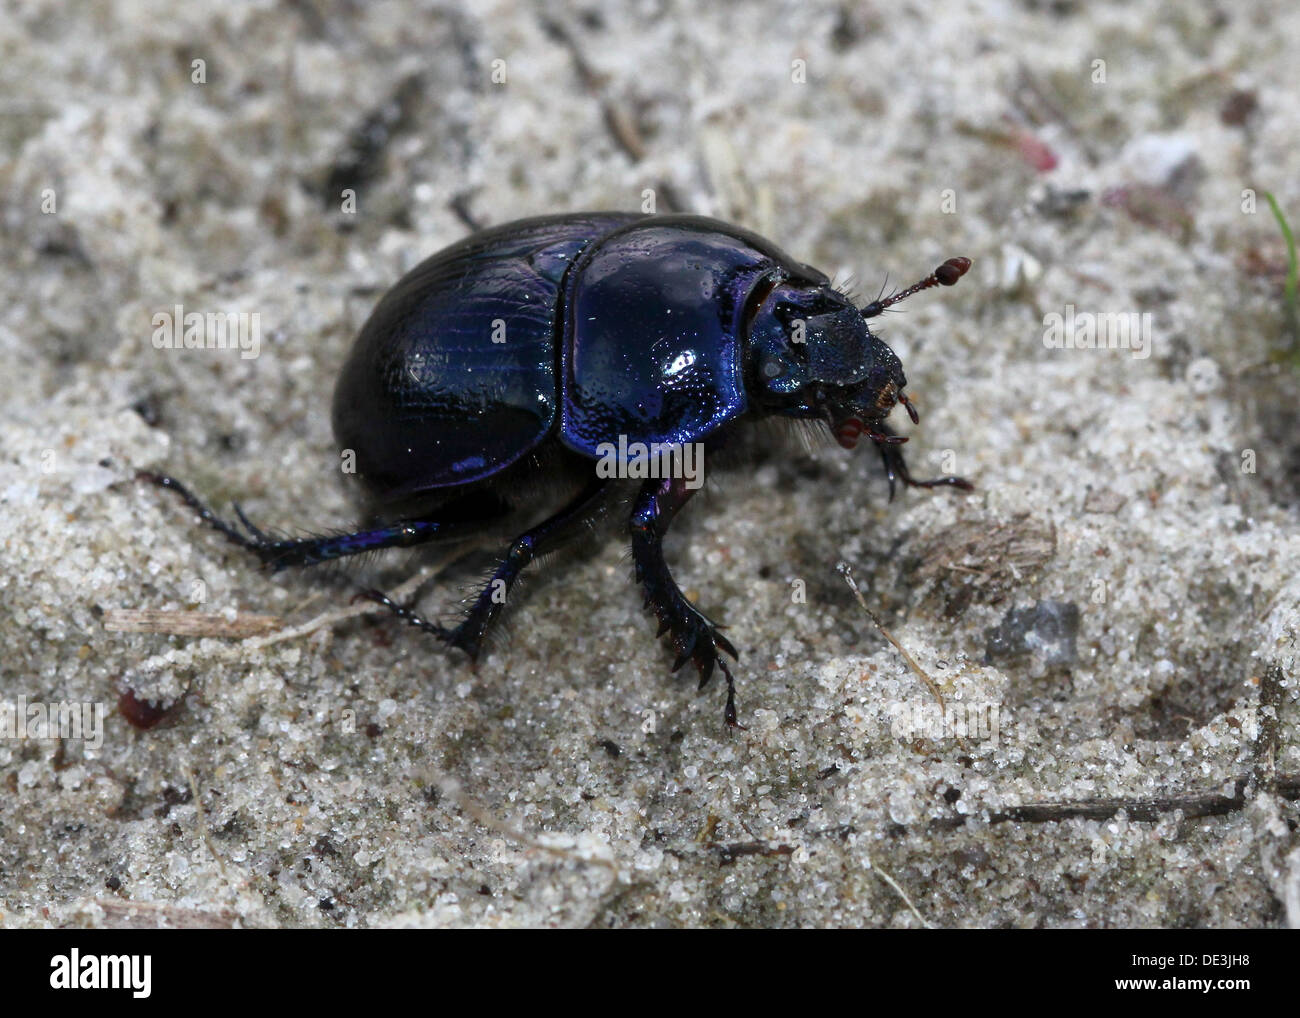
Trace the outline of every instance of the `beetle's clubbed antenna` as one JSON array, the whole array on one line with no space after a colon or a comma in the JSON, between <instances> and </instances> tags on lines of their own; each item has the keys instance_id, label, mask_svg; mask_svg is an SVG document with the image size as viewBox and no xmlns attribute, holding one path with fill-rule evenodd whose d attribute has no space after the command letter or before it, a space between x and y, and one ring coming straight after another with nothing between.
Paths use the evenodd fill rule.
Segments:
<instances>
[{"instance_id":1,"label":"beetle's clubbed antenna","mask_svg":"<svg viewBox=\"0 0 1300 1018\"><path fill-rule=\"evenodd\" d=\"M920 281L901 291L897 291L886 298L879 298L860 309L864 318L870 318L879 315L889 308L916 293L938 285L949 286L953 285L970 269L971 259L963 257L955 257L947 260L932 273Z\"/></svg>"}]
</instances>

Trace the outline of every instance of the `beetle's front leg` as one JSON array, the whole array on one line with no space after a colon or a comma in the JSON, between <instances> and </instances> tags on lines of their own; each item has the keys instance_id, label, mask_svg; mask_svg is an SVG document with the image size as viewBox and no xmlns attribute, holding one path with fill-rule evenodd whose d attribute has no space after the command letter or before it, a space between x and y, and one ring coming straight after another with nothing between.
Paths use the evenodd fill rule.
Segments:
<instances>
[{"instance_id":1,"label":"beetle's front leg","mask_svg":"<svg viewBox=\"0 0 1300 1018\"><path fill-rule=\"evenodd\" d=\"M929 488L943 486L951 486L966 491L971 491L975 488L970 482L959 476L945 476L924 480L915 479L908 468L901 450L901 443L890 442L873 439L881 455L889 486L891 502L894 496L896 483L901 480L907 487L920 487ZM897 433L887 425L881 424L879 428L880 433L886 437L897 437Z\"/></svg>"},{"instance_id":2,"label":"beetle's front leg","mask_svg":"<svg viewBox=\"0 0 1300 1018\"><path fill-rule=\"evenodd\" d=\"M728 691L725 719L729 726L738 727L734 697L734 680L719 650L738 658L735 647L718 632L718 628L685 598L671 574L663 554L663 540L676 514L695 492L679 477L646 481L639 492L629 522L632 552L637 578L646 591L645 605L652 608L659 622L659 636L668 631L677 655L672 671L678 671L688 660L693 661L700 676L700 689L707 684L716 665L726 676Z\"/></svg>"}]
</instances>

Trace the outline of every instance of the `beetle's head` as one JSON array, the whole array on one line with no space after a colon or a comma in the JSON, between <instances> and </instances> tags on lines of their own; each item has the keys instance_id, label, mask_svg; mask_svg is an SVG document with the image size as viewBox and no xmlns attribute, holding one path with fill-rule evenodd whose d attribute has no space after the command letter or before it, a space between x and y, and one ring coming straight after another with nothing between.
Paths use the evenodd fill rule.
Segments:
<instances>
[{"instance_id":1,"label":"beetle's head","mask_svg":"<svg viewBox=\"0 0 1300 1018\"><path fill-rule=\"evenodd\" d=\"M840 444L851 449L864 434L879 441L903 441L881 429L896 404L902 403L915 424L918 415L904 392L906 381L900 361L891 349L870 331L867 320L918 290L937 285L952 285L969 268L969 259L953 258L916 285L857 309L845 295L827 285L812 286L783 282L770 287L753 316L749 331L748 392L759 409L771 413L825 420Z\"/></svg>"},{"instance_id":2,"label":"beetle's head","mask_svg":"<svg viewBox=\"0 0 1300 1018\"><path fill-rule=\"evenodd\" d=\"M769 412L825 420L841 444L851 448L863 433L880 433L879 426L901 399L906 380L899 360L892 350L871 332L861 310L829 287L809 288L779 286L773 289L755 318L750 331L750 394L758 405Z\"/></svg>"}]
</instances>

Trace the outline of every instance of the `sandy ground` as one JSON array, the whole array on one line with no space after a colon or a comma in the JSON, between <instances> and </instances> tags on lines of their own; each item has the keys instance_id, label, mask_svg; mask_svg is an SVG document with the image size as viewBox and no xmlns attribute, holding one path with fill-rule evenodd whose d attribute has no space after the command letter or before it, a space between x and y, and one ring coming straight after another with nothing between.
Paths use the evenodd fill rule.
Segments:
<instances>
[{"instance_id":1,"label":"sandy ground","mask_svg":"<svg viewBox=\"0 0 1300 1018\"><path fill-rule=\"evenodd\" d=\"M17 708L65 702L103 711L98 737L45 740L14 727L0 742L0 919L5 925L1300 926L1300 706L1297 702L1300 448L1283 292L1286 252L1264 190L1300 222L1300 105L1294 101L1300 10L1289 4L868 3L716 5L643 2L555 5L175 3L138 0L80 10L37 1L0 13L0 350L0 700ZM265 575L168 495L133 480L138 469L174 472L224 512L235 498L259 524L292 533L347 527L355 517L328 425L329 392L352 337L382 291L419 260L480 224L579 208L639 209L649 189L658 206L740 221L870 296L962 253L976 265L958 288L917 296L880 328L904 362L924 418L907 449L917 473L957 471L978 483L976 494L904 492L891 504L871 449L770 452L693 503L668 545L680 581L738 645L742 733L722 727L722 692L670 674L618 537L535 574L502 642L476 669L417 632L348 605L359 584L395 589L437 560L400 554L344 572ZM259 353L156 349L153 315L175 309L260 315ZM950 710L941 724L931 692L863 612L835 566L850 563L868 604L934 683ZM473 562L424 588L421 610L448 614L475 576ZM1079 348L1097 322L1131 348Z\"/></svg>"}]
</instances>

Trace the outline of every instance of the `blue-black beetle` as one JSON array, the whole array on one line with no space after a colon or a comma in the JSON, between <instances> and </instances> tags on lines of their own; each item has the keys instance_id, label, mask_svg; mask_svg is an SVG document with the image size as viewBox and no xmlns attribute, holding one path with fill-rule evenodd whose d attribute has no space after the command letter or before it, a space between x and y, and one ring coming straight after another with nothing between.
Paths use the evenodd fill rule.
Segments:
<instances>
[{"instance_id":1,"label":"blue-black beetle","mask_svg":"<svg viewBox=\"0 0 1300 1018\"><path fill-rule=\"evenodd\" d=\"M749 231L705 217L582 213L525 219L479 232L425 260L385 294L362 329L338 380L332 422L340 447L354 451L358 474L374 507L374 524L355 533L281 540L254 528L236 507L243 531L219 518L173 478L150 474L148 479L177 491L202 519L273 568L314 564L369 551L479 535L489 525L532 511L532 523L518 536L459 626L442 628L372 590L367 595L420 628L476 657L486 631L520 572L605 505L613 479L594 467L615 449L621 476L646 477L634 499L629 526L636 577L677 654L674 671L692 660L704 686L718 665L727 678L726 721L735 726L734 683L720 651L736 658L734 646L680 592L663 557L662 538L696 487L678 473L654 477L631 469L629 448L718 450L747 421L776 415L825 421L841 444L851 448L864 433L882 453L890 484L970 486L959 477L913 480L885 418L898 402L917 420L898 357L868 329L867 320L920 289L955 283L971 263L956 257L913 286L858 308L823 275ZM535 493L544 488L563 492L541 521Z\"/></svg>"}]
</instances>

